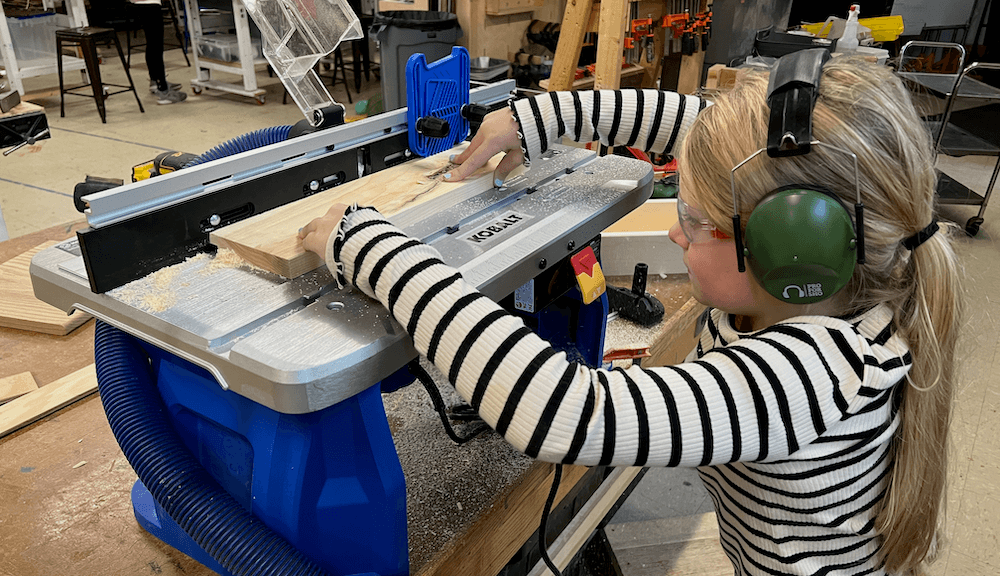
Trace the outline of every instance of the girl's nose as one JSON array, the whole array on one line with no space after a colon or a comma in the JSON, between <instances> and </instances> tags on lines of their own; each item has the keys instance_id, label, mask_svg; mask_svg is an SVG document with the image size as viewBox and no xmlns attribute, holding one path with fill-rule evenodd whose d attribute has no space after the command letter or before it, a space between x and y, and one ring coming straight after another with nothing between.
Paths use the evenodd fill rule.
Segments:
<instances>
[{"instance_id":1,"label":"girl's nose","mask_svg":"<svg viewBox=\"0 0 1000 576\"><path fill-rule=\"evenodd\" d=\"M685 235L684 235L679 223L675 223L669 230L668 236L672 241L683 249L687 249L689 244Z\"/></svg>"}]
</instances>

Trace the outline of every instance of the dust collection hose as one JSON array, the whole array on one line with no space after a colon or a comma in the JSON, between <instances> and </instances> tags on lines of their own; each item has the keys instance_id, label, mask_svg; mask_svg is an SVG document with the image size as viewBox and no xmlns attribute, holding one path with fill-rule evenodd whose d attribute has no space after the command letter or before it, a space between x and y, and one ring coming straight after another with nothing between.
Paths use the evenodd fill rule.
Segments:
<instances>
[{"instance_id":1,"label":"dust collection hose","mask_svg":"<svg viewBox=\"0 0 1000 576\"><path fill-rule=\"evenodd\" d=\"M167 418L166 409L153 383L147 354L133 337L102 321L96 321L95 358L99 392L110 426L124 454L144 485L167 514L203 549L233 575L265 574L270 575L321 575L323 570L249 512L215 481L181 441Z\"/></svg>"},{"instance_id":2,"label":"dust collection hose","mask_svg":"<svg viewBox=\"0 0 1000 576\"><path fill-rule=\"evenodd\" d=\"M242 152L287 140L292 129L292 125L265 128L246 133L216 146L184 165L187 168Z\"/></svg>"}]
</instances>

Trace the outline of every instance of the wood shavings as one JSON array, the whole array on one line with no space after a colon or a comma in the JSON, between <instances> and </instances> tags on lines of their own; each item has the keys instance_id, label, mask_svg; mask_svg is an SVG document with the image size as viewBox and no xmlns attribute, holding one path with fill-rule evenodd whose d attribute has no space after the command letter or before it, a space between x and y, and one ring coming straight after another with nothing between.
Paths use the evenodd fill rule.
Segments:
<instances>
[{"instance_id":1,"label":"wood shavings","mask_svg":"<svg viewBox=\"0 0 1000 576\"><path fill-rule=\"evenodd\" d=\"M611 350L620 349L631 349L648 348L663 327L659 324L649 327L644 327L623 318L616 318L608 321L605 336L605 353Z\"/></svg>"},{"instance_id":2,"label":"wood shavings","mask_svg":"<svg viewBox=\"0 0 1000 576\"><path fill-rule=\"evenodd\" d=\"M125 303L145 311L154 313L166 311L177 303L177 290L191 286L189 272L196 270L199 276L211 275L225 269L243 268L255 273L266 271L249 263L231 249L219 249L216 254L200 253L174 265L163 268L145 277L108 292L108 294Z\"/></svg>"},{"instance_id":3,"label":"wood shavings","mask_svg":"<svg viewBox=\"0 0 1000 576\"><path fill-rule=\"evenodd\" d=\"M382 397L390 427L406 479L408 528L411 572L415 573L454 537L468 531L474 521L485 515L504 487L514 485L531 466L532 460L512 447L495 432L489 431L463 445L457 445L448 438L425 390L418 382ZM422 359L421 364L433 377L448 407L460 403L462 399L439 371ZM456 425L456 433L463 434L470 432L468 425Z\"/></svg>"},{"instance_id":4,"label":"wood shavings","mask_svg":"<svg viewBox=\"0 0 1000 576\"><path fill-rule=\"evenodd\" d=\"M210 262L202 271L203 274L211 274L223 269L238 268L243 268L255 272L267 273L268 271L256 266L245 260L234 251L230 249L219 249L213 257L205 256L210 258Z\"/></svg>"}]
</instances>

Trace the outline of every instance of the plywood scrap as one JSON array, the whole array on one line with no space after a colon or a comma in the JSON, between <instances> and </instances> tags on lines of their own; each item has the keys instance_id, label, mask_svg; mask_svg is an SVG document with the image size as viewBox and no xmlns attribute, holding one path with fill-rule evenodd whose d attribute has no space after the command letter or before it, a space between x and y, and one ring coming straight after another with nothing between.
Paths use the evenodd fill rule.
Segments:
<instances>
[{"instance_id":1,"label":"plywood scrap","mask_svg":"<svg viewBox=\"0 0 1000 576\"><path fill-rule=\"evenodd\" d=\"M29 371L0 379L0 405L28 393L38 389L37 383Z\"/></svg>"},{"instance_id":2,"label":"plywood scrap","mask_svg":"<svg viewBox=\"0 0 1000 576\"><path fill-rule=\"evenodd\" d=\"M35 297L29 273L29 267L33 256L42 250L56 244L55 240L42 244L0 265L0 326L61 336L67 334L88 320L92 316L79 310L69 316L63 311L40 300Z\"/></svg>"},{"instance_id":3,"label":"plywood scrap","mask_svg":"<svg viewBox=\"0 0 1000 576\"><path fill-rule=\"evenodd\" d=\"M96 366L92 364L73 373L26 394L0 407L0 437L5 436L97 391Z\"/></svg>"},{"instance_id":4,"label":"plywood scrap","mask_svg":"<svg viewBox=\"0 0 1000 576\"><path fill-rule=\"evenodd\" d=\"M304 250L297 231L314 218L321 216L336 202L374 206L385 215L390 216L461 187L479 187L484 191L493 186L492 172L504 155L497 154L484 166L461 182L451 183L442 178L450 167L449 156L460 151L463 147L457 147L436 155L407 162L346 183L217 230L210 234L210 241L219 248L229 248L252 265L288 278L293 278L319 267L323 263L319 257Z\"/></svg>"}]
</instances>

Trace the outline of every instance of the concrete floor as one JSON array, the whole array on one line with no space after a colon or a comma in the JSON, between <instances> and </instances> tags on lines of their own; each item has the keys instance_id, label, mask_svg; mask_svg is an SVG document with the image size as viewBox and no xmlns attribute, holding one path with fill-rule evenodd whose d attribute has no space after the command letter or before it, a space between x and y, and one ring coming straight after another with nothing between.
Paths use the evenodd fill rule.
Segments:
<instances>
[{"instance_id":1,"label":"concrete floor","mask_svg":"<svg viewBox=\"0 0 1000 576\"><path fill-rule=\"evenodd\" d=\"M220 143L256 129L296 123L304 117L293 102L282 105L282 85L259 66L257 80L267 92L264 106L250 98L208 90L195 97L188 88L195 71L185 65L181 50L169 50L166 57L169 80L182 83L189 94L187 102L166 106L157 105L148 92L148 80L141 56L133 58L133 75L146 111L141 115L132 94L118 94L107 99L107 124L101 124L93 99L66 96L66 118L59 118L58 79L54 76L27 79L28 93L51 93L31 101L45 107L53 137L0 158L0 209L10 238L82 218L73 205L73 187L88 175L129 179L132 166L147 161L163 151L177 150L200 154ZM959 240L959 252L966 267L970 316L960 354L963 376L955 410L948 524L950 541L932 572L933 576L985 576L1000 573L1000 550L996 518L1000 516L1000 428L1000 393L997 389L1000 307L1000 244L1000 210L991 205L979 236ZM608 533L626 576L661 575L732 575L732 568L722 554L709 498L693 470L650 470L609 526ZM969 157L962 159L943 158L938 162L949 174L976 190L986 190L994 158ZM963 224L977 210L971 207L944 206L942 216ZM101 72L111 82L125 81L118 60L108 58ZM375 77L363 83L361 94L352 93L355 102L381 90ZM331 93L353 113L353 105L349 103L341 83ZM217 79L236 82L238 77L221 74Z\"/></svg>"}]
</instances>

